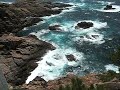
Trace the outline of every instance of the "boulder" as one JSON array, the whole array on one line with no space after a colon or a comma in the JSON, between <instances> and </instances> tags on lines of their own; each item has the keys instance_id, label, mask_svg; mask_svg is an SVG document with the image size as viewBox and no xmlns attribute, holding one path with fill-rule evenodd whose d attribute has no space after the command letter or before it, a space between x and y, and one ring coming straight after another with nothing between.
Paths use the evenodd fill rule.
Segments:
<instances>
[{"instance_id":1,"label":"boulder","mask_svg":"<svg viewBox=\"0 0 120 90\"><path fill-rule=\"evenodd\" d=\"M104 9L105 10L107 10L116 9L111 6L113 5L107 5Z\"/></svg>"},{"instance_id":2,"label":"boulder","mask_svg":"<svg viewBox=\"0 0 120 90\"><path fill-rule=\"evenodd\" d=\"M70 54L68 55L66 55L66 57L68 60L69 61L76 61L76 57L75 59L74 55Z\"/></svg>"},{"instance_id":3,"label":"boulder","mask_svg":"<svg viewBox=\"0 0 120 90\"><path fill-rule=\"evenodd\" d=\"M91 22L80 22L80 24L79 22L75 28L77 29L81 28L86 29L92 27L93 27L93 23Z\"/></svg>"},{"instance_id":4,"label":"boulder","mask_svg":"<svg viewBox=\"0 0 120 90\"><path fill-rule=\"evenodd\" d=\"M91 35L92 37L96 39L99 38L99 35Z\"/></svg>"},{"instance_id":5,"label":"boulder","mask_svg":"<svg viewBox=\"0 0 120 90\"><path fill-rule=\"evenodd\" d=\"M60 27L62 26L58 25L50 25L49 28L49 30L57 31L61 31L61 28Z\"/></svg>"}]
</instances>

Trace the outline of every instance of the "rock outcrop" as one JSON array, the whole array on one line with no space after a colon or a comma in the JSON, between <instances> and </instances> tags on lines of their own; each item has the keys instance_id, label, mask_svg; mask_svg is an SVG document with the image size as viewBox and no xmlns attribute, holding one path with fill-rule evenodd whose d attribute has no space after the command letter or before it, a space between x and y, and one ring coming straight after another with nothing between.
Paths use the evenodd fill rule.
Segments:
<instances>
[{"instance_id":1,"label":"rock outcrop","mask_svg":"<svg viewBox=\"0 0 120 90\"><path fill-rule=\"evenodd\" d=\"M22 85L25 81L29 75L31 71L32 71L37 67L37 63L36 62L40 60L43 55L49 50L51 50L55 49L55 47L48 43L40 40L35 37L36 36L31 35L23 37L14 36L25 27L30 27L28 26L34 25L43 20L39 17L48 16L49 16L53 14L57 14L61 13L61 11L67 7L70 7L71 5L59 3L43 2L42 2L39 0L17 0L15 3L11 4L0 3L0 65L9 85L14 86Z\"/></svg>"},{"instance_id":2,"label":"rock outcrop","mask_svg":"<svg viewBox=\"0 0 120 90\"><path fill-rule=\"evenodd\" d=\"M51 25L49 26L49 30L56 31L62 31L61 28L61 26L56 24L57 25Z\"/></svg>"},{"instance_id":3,"label":"rock outcrop","mask_svg":"<svg viewBox=\"0 0 120 90\"><path fill-rule=\"evenodd\" d=\"M81 28L86 29L92 27L93 27L93 23L91 22L81 22L77 24L78 25L74 27L77 29Z\"/></svg>"},{"instance_id":4,"label":"rock outcrop","mask_svg":"<svg viewBox=\"0 0 120 90\"><path fill-rule=\"evenodd\" d=\"M9 5L7 4L0 4L0 35L4 34L5 33L17 33L17 32L22 30L25 26L26 27L33 25L42 20L43 19L41 19L37 17L50 16L52 14L57 14L61 13L62 10L66 8L64 7L70 7L71 5L59 3L43 2L41 2L37 0L18 0L14 3ZM58 7L57 8L59 9L52 9L54 8Z\"/></svg>"},{"instance_id":5,"label":"rock outcrop","mask_svg":"<svg viewBox=\"0 0 120 90\"><path fill-rule=\"evenodd\" d=\"M35 36L30 35L30 36L23 37L19 37L12 35L4 35L0 37L0 44L1 48L0 53L0 65L6 78L9 84L10 83L14 85L19 85L25 83L25 81L29 75L31 71L32 71L37 67L37 63L36 62L40 60L40 56L41 58L48 50L52 50L56 48L54 47L50 44L43 41L38 40Z\"/></svg>"},{"instance_id":6,"label":"rock outcrop","mask_svg":"<svg viewBox=\"0 0 120 90\"><path fill-rule=\"evenodd\" d=\"M105 10L107 10L116 9L111 6L113 5L107 5L104 9Z\"/></svg>"},{"instance_id":7,"label":"rock outcrop","mask_svg":"<svg viewBox=\"0 0 120 90\"><path fill-rule=\"evenodd\" d=\"M68 60L69 61L76 61L76 59L74 55L70 54L71 55L66 55L66 57Z\"/></svg>"}]
</instances>

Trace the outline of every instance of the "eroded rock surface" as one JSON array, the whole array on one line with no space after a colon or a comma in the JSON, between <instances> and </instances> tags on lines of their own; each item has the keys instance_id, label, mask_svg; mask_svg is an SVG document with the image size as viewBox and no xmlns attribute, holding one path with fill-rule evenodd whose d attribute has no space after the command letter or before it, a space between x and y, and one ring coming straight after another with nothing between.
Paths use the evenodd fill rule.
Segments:
<instances>
[{"instance_id":1,"label":"eroded rock surface","mask_svg":"<svg viewBox=\"0 0 120 90\"><path fill-rule=\"evenodd\" d=\"M104 9L105 10L107 10L116 9L111 6L113 5L107 5Z\"/></svg>"},{"instance_id":2,"label":"eroded rock surface","mask_svg":"<svg viewBox=\"0 0 120 90\"><path fill-rule=\"evenodd\" d=\"M64 7L70 7L71 5L59 3L43 2L41 2L37 0L18 0L14 3L9 5L7 4L1 4L0 2L0 35L2 35L4 33L17 33L17 32L22 30L25 27L27 27L37 23L40 21L41 21L43 20L37 17L49 16L53 14L57 14L61 13L62 10L66 8ZM58 7L57 8L59 9L52 9L54 8Z\"/></svg>"},{"instance_id":3,"label":"eroded rock surface","mask_svg":"<svg viewBox=\"0 0 120 90\"><path fill-rule=\"evenodd\" d=\"M40 60L40 56L41 58L48 50L52 50L56 48L54 47L50 44L43 41L39 40L34 36L30 35L31 36L22 37L18 37L11 34L9 35L2 35L0 38L0 44L1 48L0 53L0 65L6 78L9 84L10 83L15 85L19 85L25 83L26 78L27 78L31 71L32 71L37 67L37 63L36 62Z\"/></svg>"},{"instance_id":4,"label":"eroded rock surface","mask_svg":"<svg viewBox=\"0 0 120 90\"><path fill-rule=\"evenodd\" d=\"M81 28L86 29L92 27L93 27L93 23L91 22L80 22L80 24L79 22L75 28L77 29Z\"/></svg>"}]
</instances>

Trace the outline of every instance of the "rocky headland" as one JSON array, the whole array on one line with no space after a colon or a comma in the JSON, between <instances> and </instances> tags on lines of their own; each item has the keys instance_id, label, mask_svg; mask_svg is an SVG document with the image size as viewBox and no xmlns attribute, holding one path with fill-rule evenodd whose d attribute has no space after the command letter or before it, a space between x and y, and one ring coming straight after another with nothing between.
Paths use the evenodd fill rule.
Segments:
<instances>
[{"instance_id":1,"label":"rocky headland","mask_svg":"<svg viewBox=\"0 0 120 90\"><path fill-rule=\"evenodd\" d=\"M54 15L52 14L57 14L61 13L64 8L65 10L65 7L70 7L71 5L59 3L43 2L41 2L37 0L18 0L14 3L9 5L7 4L0 4L0 34L8 33L12 33L16 34L17 32L22 30L25 27L27 27L35 24L39 22L40 21L42 21L42 19L40 19L40 17ZM55 9L56 8L58 9Z\"/></svg>"},{"instance_id":2,"label":"rocky headland","mask_svg":"<svg viewBox=\"0 0 120 90\"><path fill-rule=\"evenodd\" d=\"M43 2L41 2L37 0L17 0L15 3L11 4L0 3L0 65L4 75L10 87L15 87L19 85L21 85L25 83L25 81L30 74L30 72L34 70L37 66L37 64L36 62L40 60L43 55L49 50L54 50L55 48L54 46L44 41L42 41L36 38L36 36L32 35L22 37L18 36L17 35L18 32L23 30L24 27L28 27L32 25L34 25L43 20L39 17L54 15L52 14L57 14L61 13L64 8L65 10L65 7L70 7L71 5L59 3Z\"/></svg>"}]
</instances>

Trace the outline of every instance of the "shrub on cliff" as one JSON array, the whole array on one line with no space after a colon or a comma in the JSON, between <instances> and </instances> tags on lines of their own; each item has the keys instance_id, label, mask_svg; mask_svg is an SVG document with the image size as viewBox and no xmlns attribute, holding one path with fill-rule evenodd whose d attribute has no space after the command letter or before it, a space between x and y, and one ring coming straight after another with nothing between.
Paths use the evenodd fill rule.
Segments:
<instances>
[{"instance_id":1,"label":"shrub on cliff","mask_svg":"<svg viewBox=\"0 0 120 90\"><path fill-rule=\"evenodd\" d=\"M71 85L62 86L62 84L59 88L59 90L86 90L85 86L79 78L72 78L71 81Z\"/></svg>"}]
</instances>

